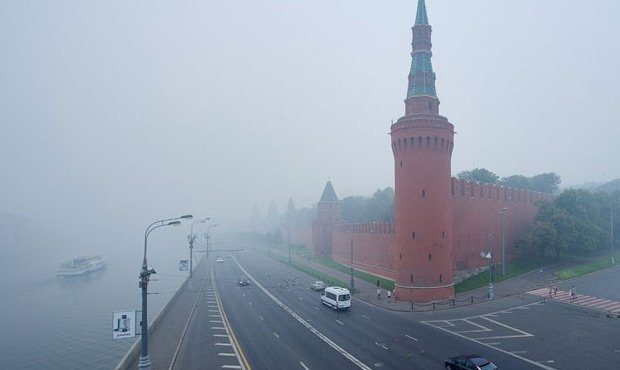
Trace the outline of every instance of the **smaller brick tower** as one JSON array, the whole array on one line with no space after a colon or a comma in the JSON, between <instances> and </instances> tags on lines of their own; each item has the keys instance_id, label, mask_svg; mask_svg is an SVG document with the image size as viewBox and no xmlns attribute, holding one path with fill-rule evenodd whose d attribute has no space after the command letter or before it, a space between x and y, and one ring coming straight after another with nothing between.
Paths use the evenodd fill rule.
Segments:
<instances>
[{"instance_id":1,"label":"smaller brick tower","mask_svg":"<svg viewBox=\"0 0 620 370\"><path fill-rule=\"evenodd\" d=\"M343 223L341 203L338 198L330 181L328 181L325 186L323 193L317 205L317 212L315 220L313 224L313 230L312 237L315 255L323 257L330 258L332 254L333 234L335 227Z\"/></svg>"},{"instance_id":2,"label":"smaller brick tower","mask_svg":"<svg viewBox=\"0 0 620 370\"><path fill-rule=\"evenodd\" d=\"M431 62L431 28L429 24L424 0L419 0L415 24L412 29L412 59L405 105L405 115L391 126L391 144L394 157L395 173L395 213L396 235L395 255L396 297L401 300L425 302L453 297L452 222L451 173L451 156L453 147L454 127L446 118L439 115L439 103L435 88L435 77Z\"/></svg>"}]
</instances>

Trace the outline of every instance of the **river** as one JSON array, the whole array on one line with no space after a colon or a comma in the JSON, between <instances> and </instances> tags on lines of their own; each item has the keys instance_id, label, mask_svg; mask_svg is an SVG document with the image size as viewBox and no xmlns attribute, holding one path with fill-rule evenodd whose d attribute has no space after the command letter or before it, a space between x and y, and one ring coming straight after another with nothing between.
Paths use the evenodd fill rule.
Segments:
<instances>
[{"instance_id":1,"label":"river","mask_svg":"<svg viewBox=\"0 0 620 370\"><path fill-rule=\"evenodd\" d=\"M46 255L21 252L2 255L0 262L0 369L113 369L137 338L112 340L113 311L140 310L141 299L138 278L142 260L140 246L126 246L106 255L107 268L82 276L62 278L54 277L54 272L62 261L76 256ZM186 258L187 246L149 251L149 262L157 271L149 285L149 322L161 310L187 277L188 273L178 271L179 257Z\"/></svg>"}]
</instances>

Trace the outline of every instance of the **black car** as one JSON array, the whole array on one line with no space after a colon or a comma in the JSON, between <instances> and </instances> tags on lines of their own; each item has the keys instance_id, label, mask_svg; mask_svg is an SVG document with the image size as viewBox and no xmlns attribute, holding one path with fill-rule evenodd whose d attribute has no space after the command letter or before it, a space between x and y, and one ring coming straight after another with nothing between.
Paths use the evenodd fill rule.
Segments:
<instances>
[{"instance_id":1,"label":"black car","mask_svg":"<svg viewBox=\"0 0 620 370\"><path fill-rule=\"evenodd\" d=\"M241 276L239 279L239 285L242 286L246 286L250 284L250 280L245 276Z\"/></svg>"},{"instance_id":2,"label":"black car","mask_svg":"<svg viewBox=\"0 0 620 370\"><path fill-rule=\"evenodd\" d=\"M499 368L488 360L477 355L464 355L462 356L453 357L445 361L446 370L459 370L463 369L472 370L494 370Z\"/></svg>"}]
</instances>

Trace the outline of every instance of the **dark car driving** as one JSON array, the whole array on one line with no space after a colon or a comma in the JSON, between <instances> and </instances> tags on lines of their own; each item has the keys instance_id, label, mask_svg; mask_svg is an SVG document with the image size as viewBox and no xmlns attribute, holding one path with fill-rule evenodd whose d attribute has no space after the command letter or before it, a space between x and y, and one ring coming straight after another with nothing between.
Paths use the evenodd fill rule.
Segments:
<instances>
[{"instance_id":1,"label":"dark car driving","mask_svg":"<svg viewBox=\"0 0 620 370\"><path fill-rule=\"evenodd\" d=\"M250 280L245 276L241 276L239 279L239 285L242 286L246 286L250 284Z\"/></svg>"},{"instance_id":2,"label":"dark car driving","mask_svg":"<svg viewBox=\"0 0 620 370\"><path fill-rule=\"evenodd\" d=\"M463 369L472 370L493 370L498 369L496 365L484 358L477 355L465 355L461 356L453 357L445 361L446 370L459 370Z\"/></svg>"}]
</instances>

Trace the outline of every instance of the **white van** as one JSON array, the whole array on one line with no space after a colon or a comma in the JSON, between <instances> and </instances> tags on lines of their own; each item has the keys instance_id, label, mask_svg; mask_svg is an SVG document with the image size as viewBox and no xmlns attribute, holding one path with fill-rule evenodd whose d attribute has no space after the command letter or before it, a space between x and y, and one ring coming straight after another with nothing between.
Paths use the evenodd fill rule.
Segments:
<instances>
[{"instance_id":1,"label":"white van","mask_svg":"<svg viewBox=\"0 0 620 370\"><path fill-rule=\"evenodd\" d=\"M325 288L321 295L321 303L333 308L335 310L348 310L351 306L351 295L349 290L345 288L334 286Z\"/></svg>"}]
</instances>

